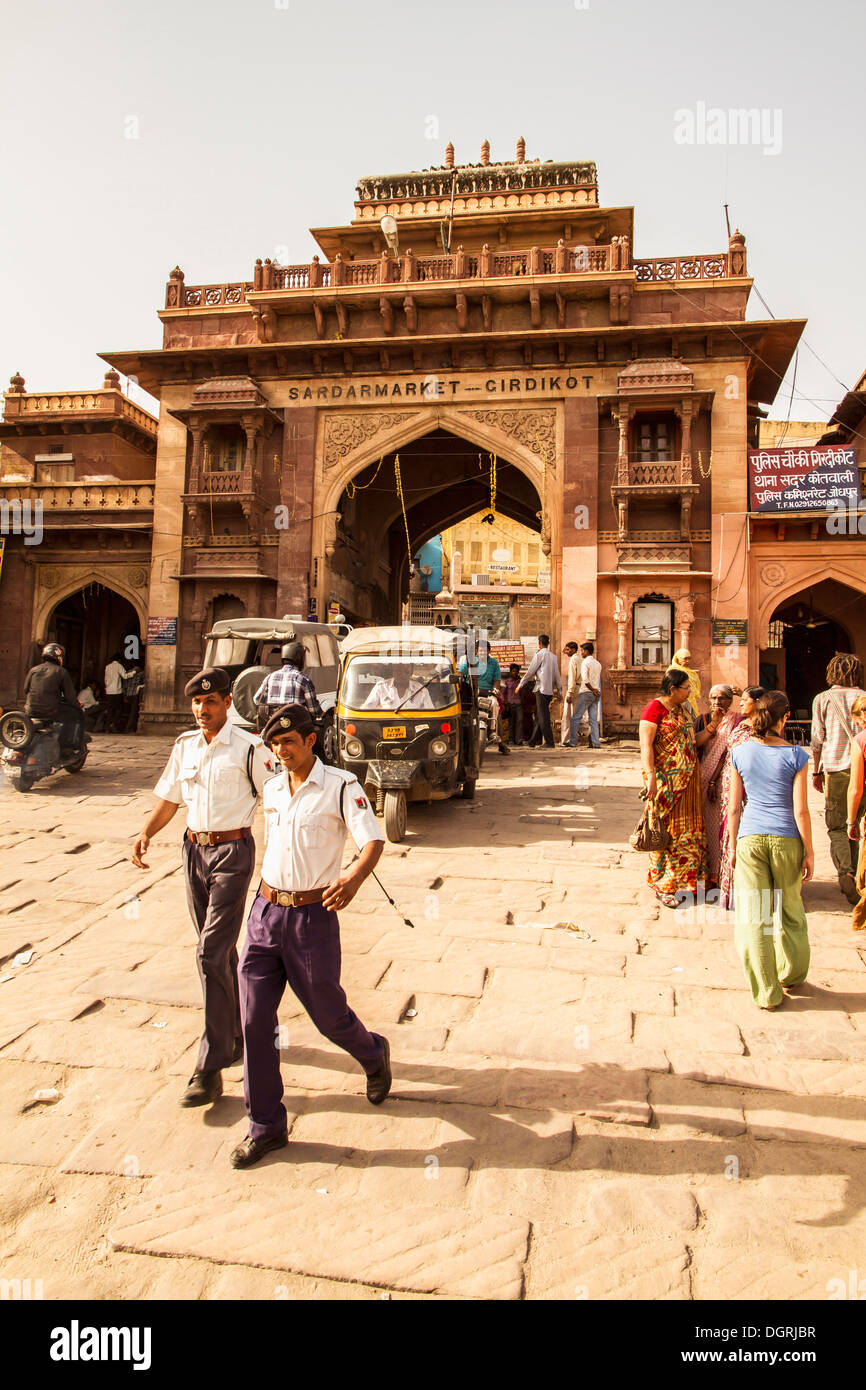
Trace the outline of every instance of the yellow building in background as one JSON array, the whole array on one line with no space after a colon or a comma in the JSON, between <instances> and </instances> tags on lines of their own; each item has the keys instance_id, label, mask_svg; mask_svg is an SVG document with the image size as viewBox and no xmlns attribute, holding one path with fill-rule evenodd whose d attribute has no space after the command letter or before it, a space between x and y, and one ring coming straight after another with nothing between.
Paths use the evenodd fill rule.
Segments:
<instances>
[{"instance_id":1,"label":"yellow building in background","mask_svg":"<svg viewBox=\"0 0 866 1390\"><path fill-rule=\"evenodd\" d=\"M549 586L549 570L542 552L539 533L498 513L487 510L478 513L441 533L443 552L443 573L456 583L470 585L487 575L483 587L540 587ZM452 564L455 554L460 557L460 573L452 575ZM485 522L483 517L494 515L493 524Z\"/></svg>"}]
</instances>

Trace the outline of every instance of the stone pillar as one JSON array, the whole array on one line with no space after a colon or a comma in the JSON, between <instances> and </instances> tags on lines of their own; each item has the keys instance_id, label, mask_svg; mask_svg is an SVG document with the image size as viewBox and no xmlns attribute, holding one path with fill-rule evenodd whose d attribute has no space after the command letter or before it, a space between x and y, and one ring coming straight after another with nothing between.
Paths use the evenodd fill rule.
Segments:
<instances>
[{"instance_id":1,"label":"stone pillar","mask_svg":"<svg viewBox=\"0 0 866 1390\"><path fill-rule=\"evenodd\" d=\"M712 547L710 569L717 578L713 578L712 615L720 619L748 619L753 616L750 611L750 574L748 532L748 488L745 452L747 433L746 363L719 365L719 377L712 385L715 393L712 408L710 445L713 461L711 480ZM741 687L757 680L759 655L758 634L750 627L747 648L731 644L711 647L711 683L727 683ZM731 378L737 376L737 388L735 394Z\"/></svg>"},{"instance_id":2,"label":"stone pillar","mask_svg":"<svg viewBox=\"0 0 866 1390\"><path fill-rule=\"evenodd\" d=\"M585 640L587 632L598 631L598 405L595 397L569 399L564 402L564 444L562 466L561 544L562 566L560 592L561 620L556 638L560 648L565 640ZM606 664L610 664L611 652L599 657Z\"/></svg>"},{"instance_id":3,"label":"stone pillar","mask_svg":"<svg viewBox=\"0 0 866 1390\"><path fill-rule=\"evenodd\" d=\"M628 664L626 657L626 645L628 622L628 614L625 599L621 592L617 590L614 601L614 621L617 631L617 652L616 667L622 669Z\"/></svg>"},{"instance_id":4,"label":"stone pillar","mask_svg":"<svg viewBox=\"0 0 866 1390\"><path fill-rule=\"evenodd\" d=\"M177 577L183 571L183 508L181 498L186 489L187 428L171 411L188 407L189 386L166 386L163 392L157 444L156 476L154 490L153 534L151 575L147 614L152 618L180 618L180 586ZM146 659L146 691L143 712L145 727L150 720L153 729L183 718L180 695L176 688L178 646L147 646Z\"/></svg>"},{"instance_id":5,"label":"stone pillar","mask_svg":"<svg viewBox=\"0 0 866 1390\"><path fill-rule=\"evenodd\" d=\"M290 519L288 529L280 529L278 533L278 581L276 599L276 616L281 617L285 612L301 613L306 619L312 590L312 571L313 567L311 519L314 513L313 498L317 416L316 407L285 408L287 423L295 427L290 449L285 441L281 504L288 508ZM319 557L320 566L324 557Z\"/></svg>"},{"instance_id":6,"label":"stone pillar","mask_svg":"<svg viewBox=\"0 0 866 1390\"><path fill-rule=\"evenodd\" d=\"M621 402L612 407L613 418L618 423L619 431L617 469L617 483L621 485L627 485L629 480L628 433L632 413L630 405Z\"/></svg>"}]
</instances>

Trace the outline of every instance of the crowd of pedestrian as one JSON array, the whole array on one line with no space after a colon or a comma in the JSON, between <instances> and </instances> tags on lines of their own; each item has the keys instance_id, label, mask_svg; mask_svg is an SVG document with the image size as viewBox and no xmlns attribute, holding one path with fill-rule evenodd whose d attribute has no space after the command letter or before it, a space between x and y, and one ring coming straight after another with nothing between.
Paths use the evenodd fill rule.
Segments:
<instances>
[{"instance_id":1,"label":"crowd of pedestrian","mask_svg":"<svg viewBox=\"0 0 866 1390\"><path fill-rule=\"evenodd\" d=\"M701 686L687 650L680 650L661 681L658 696L642 710L639 731L644 792L651 820L660 828L649 855L648 881L660 903L671 909L703 901L734 912L734 938L755 1003L762 1009L777 1009L785 993L805 981L809 963L808 929L801 889L814 875L814 853L808 799L809 750L785 736L791 710L785 693L752 685L739 693L725 683L711 687L708 710L698 714ZM824 793L826 826L840 889L853 907L852 928L866 930L866 697L863 664L854 654L837 653L826 670L827 687L814 699L811 726L811 754L813 787Z\"/></svg>"}]
</instances>

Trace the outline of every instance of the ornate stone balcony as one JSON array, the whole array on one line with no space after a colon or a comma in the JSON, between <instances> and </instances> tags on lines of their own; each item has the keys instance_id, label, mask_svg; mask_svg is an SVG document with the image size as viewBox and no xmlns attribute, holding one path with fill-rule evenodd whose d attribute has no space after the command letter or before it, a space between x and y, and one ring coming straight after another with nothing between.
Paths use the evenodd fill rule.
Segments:
<instances>
[{"instance_id":1,"label":"ornate stone balcony","mask_svg":"<svg viewBox=\"0 0 866 1390\"><path fill-rule=\"evenodd\" d=\"M384 251L377 259L347 261L339 253L330 264L322 264L317 256L308 264L282 266L268 259L256 261L253 282L233 282L221 285L187 286L179 267L172 271L166 290L165 309L221 309L244 304L261 293L306 294L316 290L451 281L506 279L535 276L602 275L630 272L638 283L712 280L746 276L745 240L735 233L726 252L633 261L627 236L616 237L607 245L568 244L561 238L556 246L494 251L487 244L478 252L465 252L461 246L452 254L416 257L410 248L396 259Z\"/></svg>"}]
</instances>

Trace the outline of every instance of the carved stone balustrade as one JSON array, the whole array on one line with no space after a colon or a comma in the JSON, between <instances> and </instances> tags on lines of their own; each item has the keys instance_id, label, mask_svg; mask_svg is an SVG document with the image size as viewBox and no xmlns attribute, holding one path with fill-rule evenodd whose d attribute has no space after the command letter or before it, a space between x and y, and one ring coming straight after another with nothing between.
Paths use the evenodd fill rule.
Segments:
<instances>
[{"instance_id":1,"label":"carved stone balustrade","mask_svg":"<svg viewBox=\"0 0 866 1390\"><path fill-rule=\"evenodd\" d=\"M58 513L64 516L77 513L113 515L125 512L153 513L154 483L149 481L83 482L65 484L51 483L20 483L6 482L0 479L0 501L9 504L21 503L40 504L47 525L63 525L62 518L53 514Z\"/></svg>"}]
</instances>

